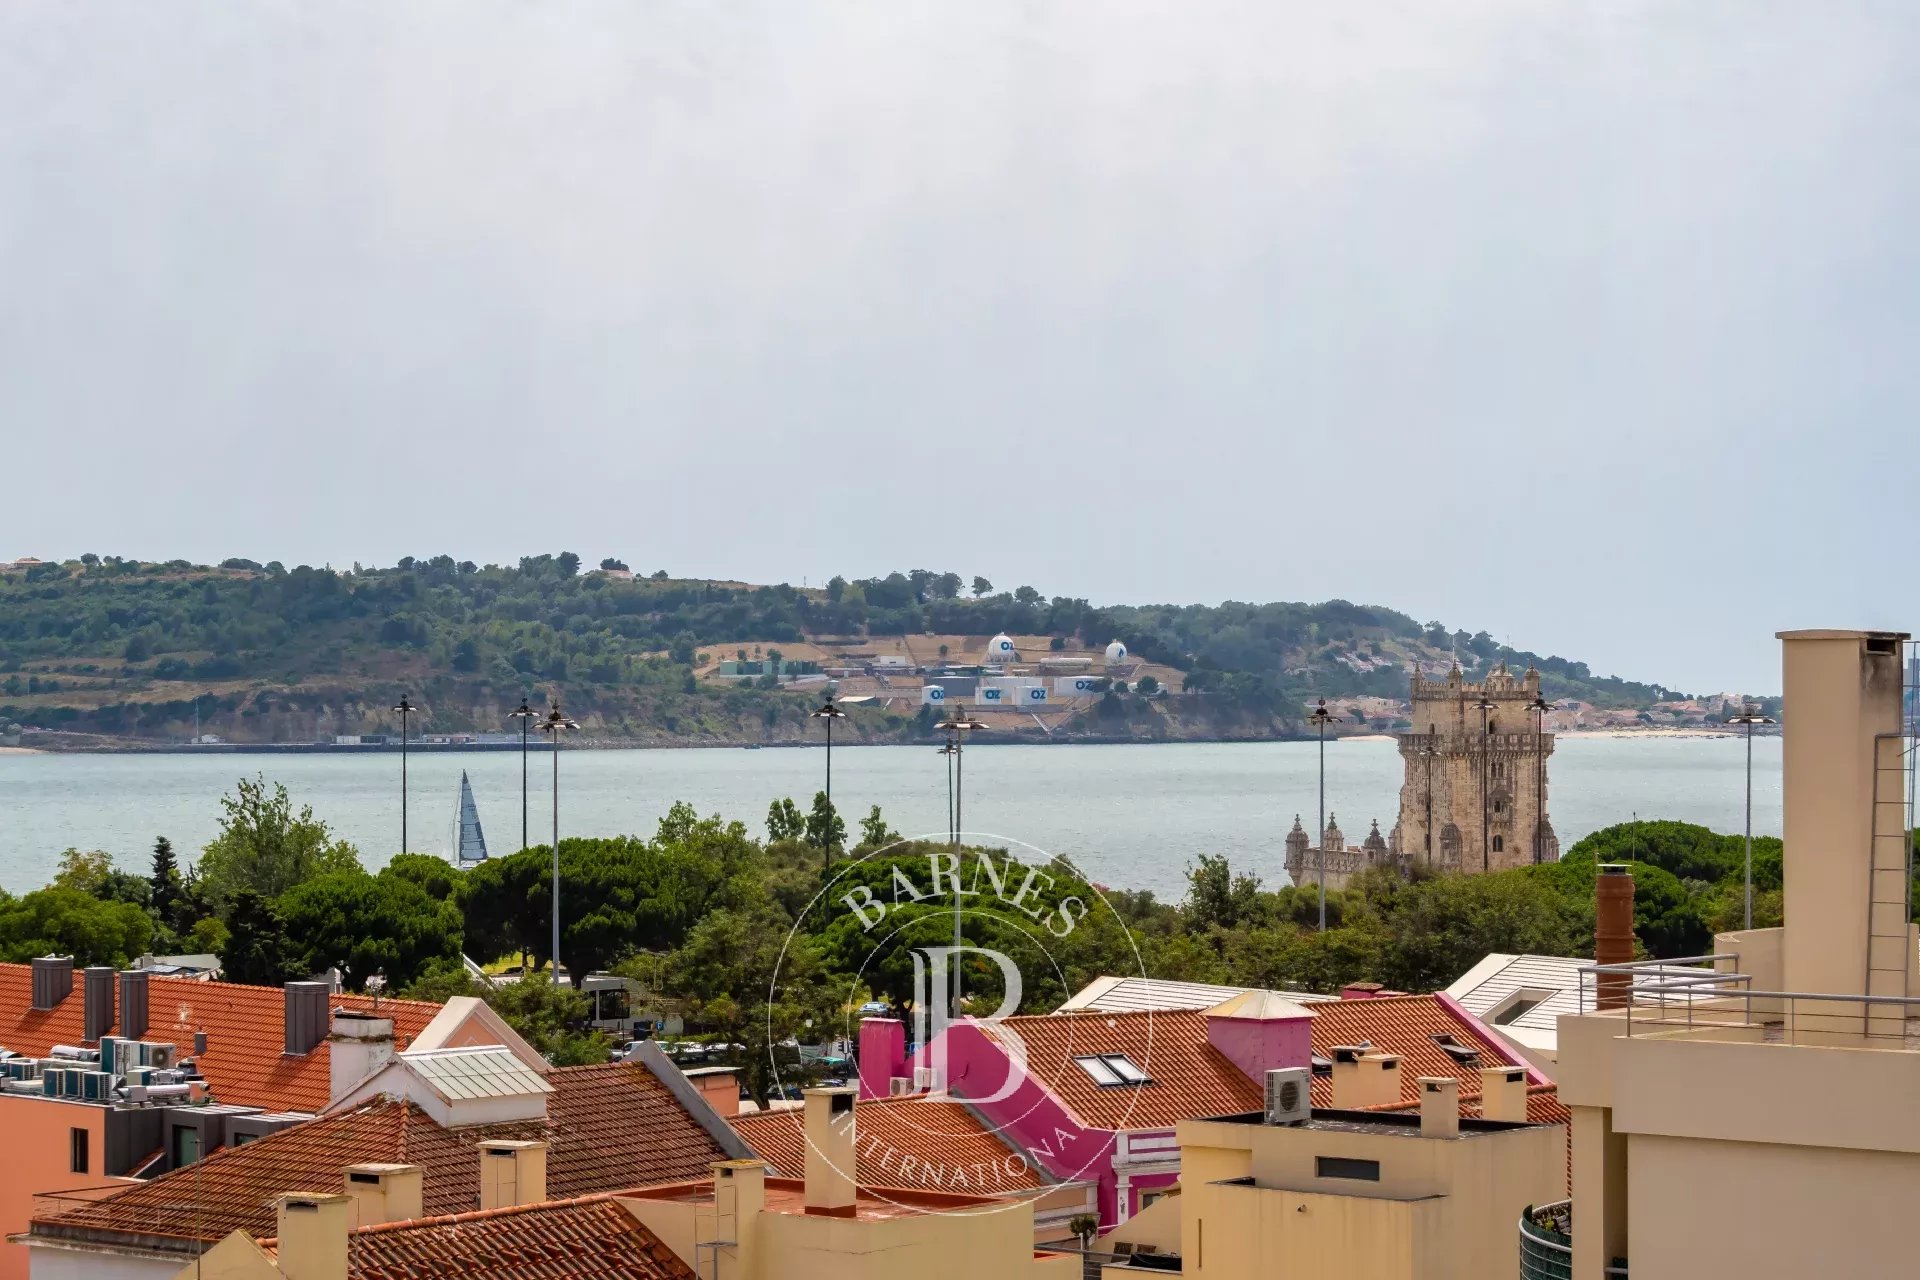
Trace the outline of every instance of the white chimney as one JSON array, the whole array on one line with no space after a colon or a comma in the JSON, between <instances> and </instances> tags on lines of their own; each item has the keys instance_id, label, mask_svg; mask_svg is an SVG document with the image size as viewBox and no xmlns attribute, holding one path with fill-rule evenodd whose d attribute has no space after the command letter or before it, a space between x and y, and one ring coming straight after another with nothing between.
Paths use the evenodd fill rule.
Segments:
<instances>
[{"instance_id":1,"label":"white chimney","mask_svg":"<svg viewBox=\"0 0 1920 1280\"><path fill-rule=\"evenodd\" d=\"M277 1205L277 1261L279 1270L286 1280L347 1280L350 1198L342 1194L291 1192L280 1196Z\"/></svg>"},{"instance_id":2,"label":"white chimney","mask_svg":"<svg viewBox=\"0 0 1920 1280\"><path fill-rule=\"evenodd\" d=\"M369 1163L350 1166L345 1170L345 1192L351 1202L350 1224L354 1230L390 1222L414 1220L423 1216L423 1171L419 1166L402 1164Z\"/></svg>"},{"instance_id":3,"label":"white chimney","mask_svg":"<svg viewBox=\"0 0 1920 1280\"><path fill-rule=\"evenodd\" d=\"M336 1100L392 1060L394 1053L394 1025L392 1020L342 1008L333 1014L331 1032L327 1038L330 1056L330 1098Z\"/></svg>"},{"instance_id":4,"label":"white chimney","mask_svg":"<svg viewBox=\"0 0 1920 1280\"><path fill-rule=\"evenodd\" d=\"M852 1088L810 1089L805 1092L805 1207L807 1213L854 1217L857 1199L856 1183L855 1092Z\"/></svg>"},{"instance_id":5,"label":"white chimney","mask_svg":"<svg viewBox=\"0 0 1920 1280\"><path fill-rule=\"evenodd\" d=\"M1402 1101L1398 1055L1372 1053L1357 1047L1340 1046L1333 1048L1333 1108L1351 1110L1396 1103Z\"/></svg>"},{"instance_id":6,"label":"white chimney","mask_svg":"<svg viewBox=\"0 0 1920 1280\"><path fill-rule=\"evenodd\" d=\"M1459 1133L1459 1081L1453 1077L1421 1077L1418 1082L1420 1089L1420 1130L1423 1138L1456 1138Z\"/></svg>"},{"instance_id":7,"label":"white chimney","mask_svg":"<svg viewBox=\"0 0 1920 1280\"><path fill-rule=\"evenodd\" d=\"M741 1259L746 1250L753 1223L764 1210L766 1166L759 1159L719 1161L710 1165L713 1181L714 1207L713 1240L714 1254L712 1280L733 1280L742 1274Z\"/></svg>"},{"instance_id":8,"label":"white chimney","mask_svg":"<svg viewBox=\"0 0 1920 1280\"><path fill-rule=\"evenodd\" d=\"M1507 1066L1481 1068L1481 1114L1484 1119L1520 1123L1528 1121L1528 1091L1527 1072L1524 1067Z\"/></svg>"},{"instance_id":9,"label":"white chimney","mask_svg":"<svg viewBox=\"0 0 1920 1280\"><path fill-rule=\"evenodd\" d=\"M547 1198L546 1187L547 1146L542 1141L487 1141L481 1144L481 1209L492 1209L544 1202Z\"/></svg>"}]
</instances>

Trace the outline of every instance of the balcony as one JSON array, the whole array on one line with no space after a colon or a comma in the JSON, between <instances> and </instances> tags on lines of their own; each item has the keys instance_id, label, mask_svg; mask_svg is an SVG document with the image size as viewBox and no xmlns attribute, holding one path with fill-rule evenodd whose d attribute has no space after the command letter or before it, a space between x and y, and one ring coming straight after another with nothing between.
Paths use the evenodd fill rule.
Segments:
<instances>
[{"instance_id":1,"label":"balcony","mask_svg":"<svg viewBox=\"0 0 1920 1280\"><path fill-rule=\"evenodd\" d=\"M1585 967L1580 972L1578 1011L1583 1014L1599 1011L1603 995L1610 995L1627 1037L1660 1035L1724 1041L1813 1046L1920 1050L1920 997L1756 990L1750 976L1738 971L1739 954L1728 953Z\"/></svg>"},{"instance_id":2,"label":"balcony","mask_svg":"<svg viewBox=\"0 0 1920 1280\"><path fill-rule=\"evenodd\" d=\"M1519 1220L1519 1280L1571 1280L1573 1275L1571 1201L1562 1201L1527 1210ZM1625 1258L1616 1258L1603 1270L1607 1277L1627 1277L1628 1270Z\"/></svg>"}]
</instances>

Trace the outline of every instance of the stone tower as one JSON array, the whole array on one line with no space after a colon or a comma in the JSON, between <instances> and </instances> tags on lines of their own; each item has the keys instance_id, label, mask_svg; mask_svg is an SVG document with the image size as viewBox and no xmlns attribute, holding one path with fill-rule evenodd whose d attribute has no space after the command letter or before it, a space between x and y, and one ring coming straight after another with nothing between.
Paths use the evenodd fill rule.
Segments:
<instances>
[{"instance_id":1,"label":"stone tower","mask_svg":"<svg viewBox=\"0 0 1920 1280\"><path fill-rule=\"evenodd\" d=\"M1499 663L1482 682L1465 682L1457 665L1442 682L1414 675L1411 692L1413 731L1397 735L1405 769L1398 816L1391 839L1392 850L1412 863L1440 871L1479 872L1559 860L1558 843L1547 814L1546 763L1554 748L1553 734L1535 732L1540 676L1533 668L1517 679Z\"/></svg>"}]
</instances>

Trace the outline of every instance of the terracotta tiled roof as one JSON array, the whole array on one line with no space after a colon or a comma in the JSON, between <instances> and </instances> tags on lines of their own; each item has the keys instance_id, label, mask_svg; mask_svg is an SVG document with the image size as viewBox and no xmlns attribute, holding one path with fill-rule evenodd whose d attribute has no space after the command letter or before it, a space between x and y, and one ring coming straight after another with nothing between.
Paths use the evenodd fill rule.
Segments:
<instances>
[{"instance_id":1,"label":"terracotta tiled roof","mask_svg":"<svg viewBox=\"0 0 1920 1280\"><path fill-rule=\"evenodd\" d=\"M353 1280L461 1280L466 1277L507 1280L695 1280L693 1271L629 1212L605 1196L590 1197L420 1219L363 1229L349 1235L349 1274ZM262 1246L277 1254L273 1241Z\"/></svg>"},{"instance_id":2,"label":"terracotta tiled roof","mask_svg":"<svg viewBox=\"0 0 1920 1280\"><path fill-rule=\"evenodd\" d=\"M1263 1089L1208 1043L1205 1014L1196 1010L1058 1015L1006 1019L1027 1044L1029 1071L1038 1077L1088 1125L1112 1130L1169 1127L1184 1119L1252 1111L1263 1106ZM1333 1047L1368 1042L1375 1051L1400 1055L1403 1099L1417 1102L1420 1076L1453 1076L1478 1094L1478 1068L1457 1063L1432 1037L1443 1034L1479 1052L1479 1065L1522 1065L1509 1049L1483 1033L1432 994L1312 1003L1311 1041L1314 1053L1330 1057ZM1137 1088L1098 1085L1071 1059L1093 1053L1125 1053L1148 1075L1153 1083ZM1311 1102L1320 1107L1332 1106L1331 1078L1314 1076Z\"/></svg>"},{"instance_id":3,"label":"terracotta tiled roof","mask_svg":"<svg viewBox=\"0 0 1920 1280\"><path fill-rule=\"evenodd\" d=\"M437 1216L476 1208L480 1177L477 1144L489 1138L548 1141L548 1191L561 1198L689 1179L707 1173L711 1162L729 1157L645 1067L627 1062L555 1069L549 1076L548 1119L444 1130L414 1105L389 1098L355 1110L303 1123L240 1147L223 1149L198 1162L66 1213L35 1220L38 1235L85 1230L165 1238L215 1240L238 1228L260 1237L274 1232L273 1198L289 1190L330 1191L340 1188L347 1165L372 1162L418 1164L424 1169L424 1211Z\"/></svg>"},{"instance_id":4,"label":"terracotta tiled roof","mask_svg":"<svg viewBox=\"0 0 1920 1280\"><path fill-rule=\"evenodd\" d=\"M155 976L149 976L149 1026L140 1039L173 1041L183 1057L193 1054L195 1032L206 1032L208 1050L196 1060L217 1101L279 1110L318 1111L330 1101L330 1051L324 1043L306 1055L285 1056L284 994L280 988ZM73 991L52 1011L33 1011L30 966L0 963L0 1047L28 1056L44 1056L55 1044L82 1044L84 999L80 975L76 972ZM393 1019L397 1047L405 1047L441 1009L440 1004L384 999L378 1002L379 1015ZM362 996L334 995L330 1007L371 1012L374 1002ZM122 1034L117 1023L110 1034Z\"/></svg>"},{"instance_id":5,"label":"terracotta tiled roof","mask_svg":"<svg viewBox=\"0 0 1920 1280\"><path fill-rule=\"evenodd\" d=\"M928 1188L989 1194L1036 1189L1047 1184L1034 1168L960 1103L921 1098L863 1100L855 1109L856 1179L861 1185L897 1189ZM803 1177L805 1164L804 1110L795 1109L734 1117L731 1124L757 1155L785 1177Z\"/></svg>"}]
</instances>

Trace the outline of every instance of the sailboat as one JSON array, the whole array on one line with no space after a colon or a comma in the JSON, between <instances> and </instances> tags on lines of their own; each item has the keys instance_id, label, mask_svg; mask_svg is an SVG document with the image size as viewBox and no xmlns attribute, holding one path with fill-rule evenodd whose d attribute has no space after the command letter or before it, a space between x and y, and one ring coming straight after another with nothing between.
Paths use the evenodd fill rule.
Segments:
<instances>
[{"instance_id":1,"label":"sailboat","mask_svg":"<svg viewBox=\"0 0 1920 1280\"><path fill-rule=\"evenodd\" d=\"M453 823L453 843L457 862L463 865L487 860L489 856L467 773L463 769Z\"/></svg>"}]
</instances>

